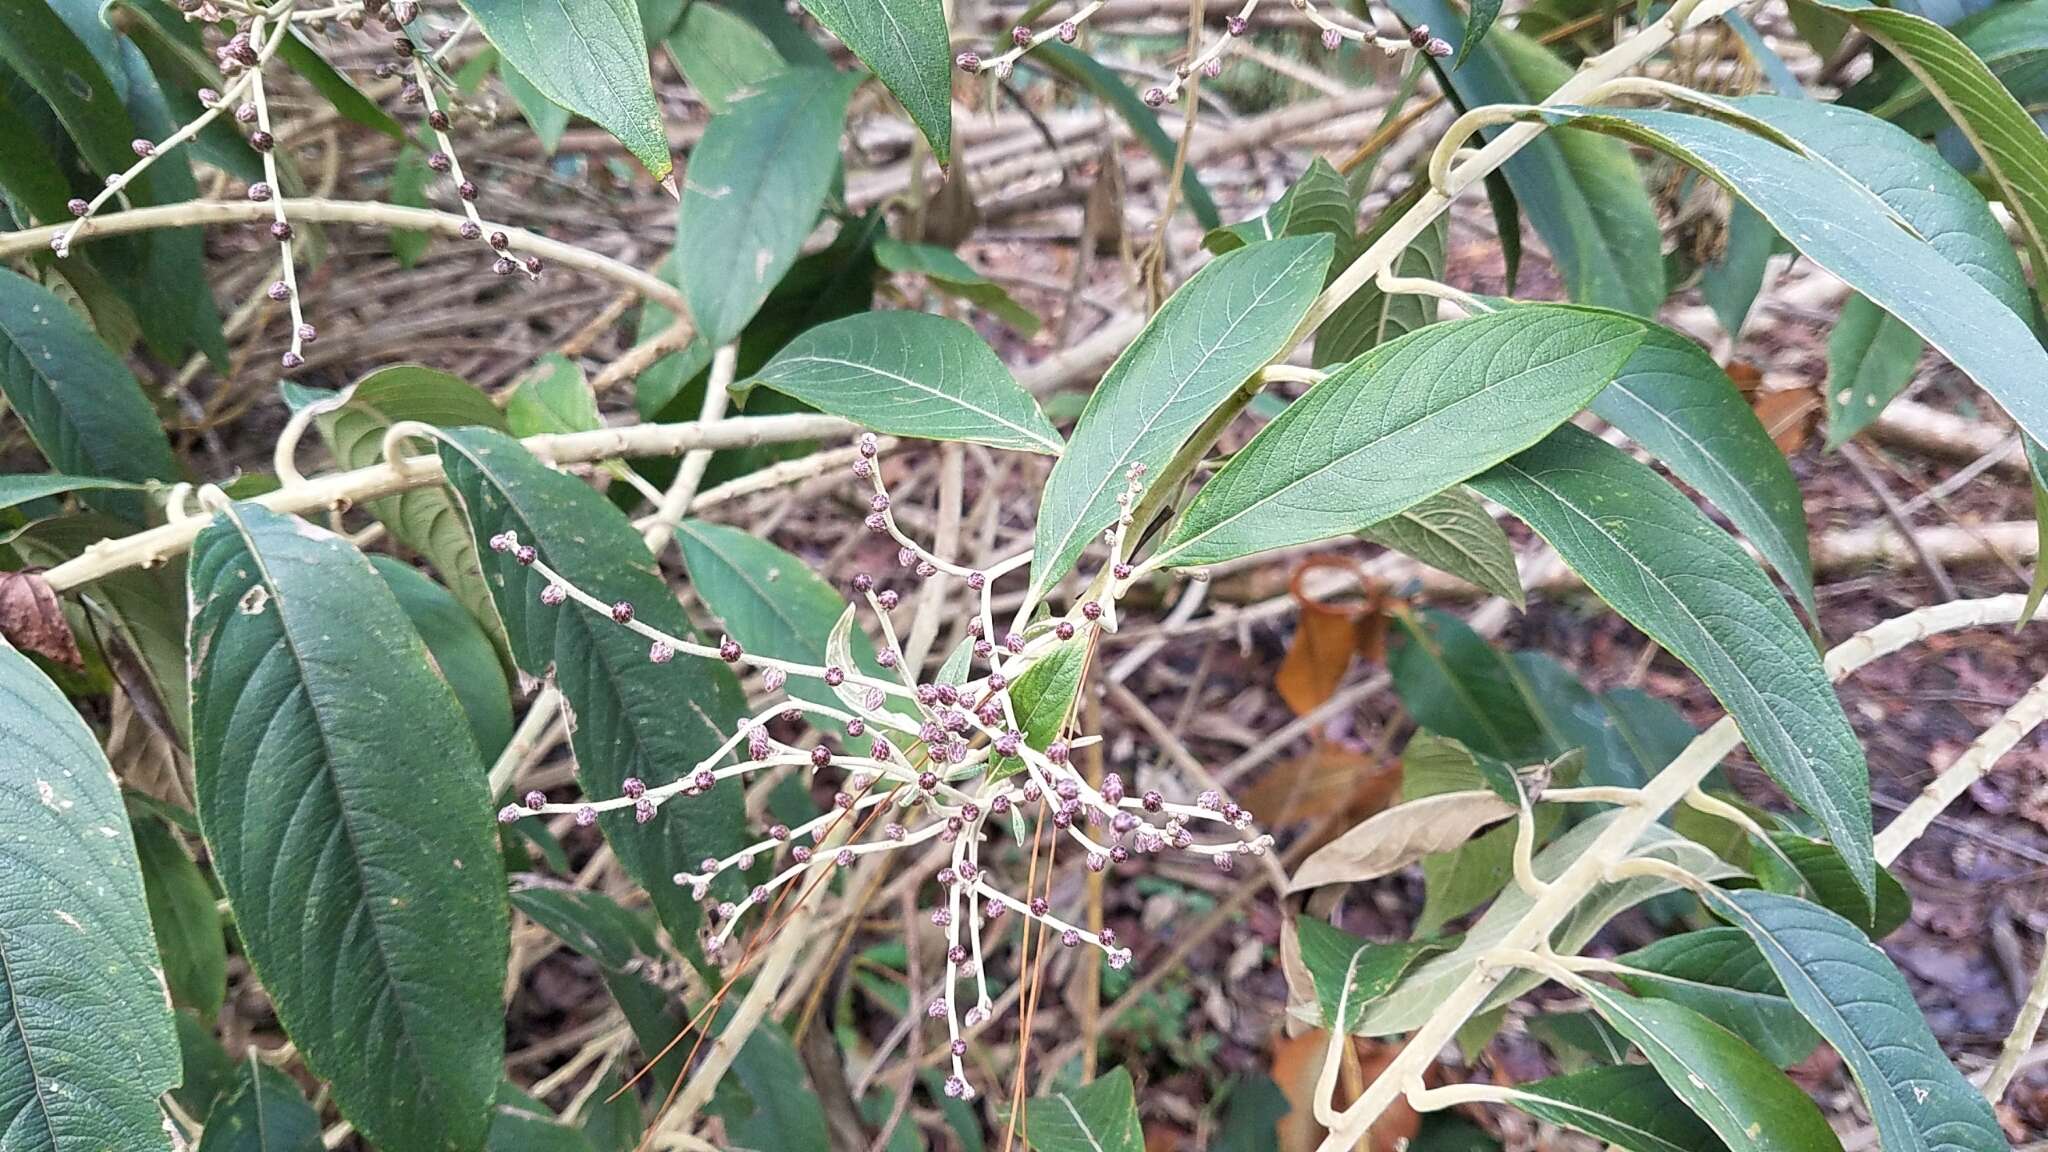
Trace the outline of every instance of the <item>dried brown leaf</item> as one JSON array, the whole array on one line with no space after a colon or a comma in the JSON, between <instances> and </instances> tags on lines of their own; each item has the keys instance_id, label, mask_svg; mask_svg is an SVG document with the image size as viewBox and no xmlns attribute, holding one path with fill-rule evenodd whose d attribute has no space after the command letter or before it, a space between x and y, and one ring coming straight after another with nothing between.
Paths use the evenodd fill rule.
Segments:
<instances>
[{"instance_id":1,"label":"dried brown leaf","mask_svg":"<svg viewBox=\"0 0 2048 1152\"><path fill-rule=\"evenodd\" d=\"M1817 391L1811 388L1796 388L1754 394L1751 398L1753 409L1778 448L1788 456L1802 450L1817 432L1822 413L1822 401Z\"/></svg>"},{"instance_id":2,"label":"dried brown leaf","mask_svg":"<svg viewBox=\"0 0 2048 1152\"><path fill-rule=\"evenodd\" d=\"M1349 825L1381 811L1393 798L1400 785L1399 763L1386 763L1366 753L1335 742L1320 740L1301 756L1270 767L1240 799L1262 827L1275 828L1299 821L1330 817L1316 843L1324 843Z\"/></svg>"},{"instance_id":3,"label":"dried brown leaf","mask_svg":"<svg viewBox=\"0 0 2048 1152\"><path fill-rule=\"evenodd\" d=\"M21 651L43 656L73 668L84 669L84 659L57 597L45 577L37 572L0 572L0 635Z\"/></svg>"},{"instance_id":4,"label":"dried brown leaf","mask_svg":"<svg viewBox=\"0 0 2048 1152\"><path fill-rule=\"evenodd\" d=\"M1434 853L1455 849L1485 826L1515 816L1518 809L1490 791L1475 790L1441 793L1392 807L1356 826L1307 858L1298 869L1289 885L1290 893L1329 884L1358 882L1384 876Z\"/></svg>"}]
</instances>

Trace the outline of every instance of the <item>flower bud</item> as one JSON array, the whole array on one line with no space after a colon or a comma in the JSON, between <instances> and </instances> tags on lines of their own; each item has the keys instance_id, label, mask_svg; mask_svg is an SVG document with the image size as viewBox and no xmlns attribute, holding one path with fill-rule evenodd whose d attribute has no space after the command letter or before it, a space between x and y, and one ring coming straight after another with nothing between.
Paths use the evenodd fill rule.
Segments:
<instances>
[{"instance_id":1,"label":"flower bud","mask_svg":"<svg viewBox=\"0 0 2048 1152\"><path fill-rule=\"evenodd\" d=\"M268 183L259 181L250 185L247 191L249 201L260 203L271 201L274 192Z\"/></svg>"},{"instance_id":2,"label":"flower bud","mask_svg":"<svg viewBox=\"0 0 2048 1152\"><path fill-rule=\"evenodd\" d=\"M523 798L523 805L530 810L537 810L543 807L547 802L546 794L536 788L527 792Z\"/></svg>"},{"instance_id":3,"label":"flower bud","mask_svg":"<svg viewBox=\"0 0 2048 1152\"><path fill-rule=\"evenodd\" d=\"M517 804L507 804L501 808L497 814L497 818L500 823L509 824L518 820L525 814Z\"/></svg>"},{"instance_id":4,"label":"flower bud","mask_svg":"<svg viewBox=\"0 0 2048 1152\"><path fill-rule=\"evenodd\" d=\"M479 189L473 181L463 180L457 187L457 192L461 199L473 202L479 198Z\"/></svg>"},{"instance_id":5,"label":"flower bud","mask_svg":"<svg viewBox=\"0 0 2048 1152\"><path fill-rule=\"evenodd\" d=\"M728 663L735 663L740 660L743 654L740 644L728 635L722 635L717 649L720 659Z\"/></svg>"},{"instance_id":6,"label":"flower bud","mask_svg":"<svg viewBox=\"0 0 2048 1152\"><path fill-rule=\"evenodd\" d=\"M1147 107L1158 108L1164 106L1167 101L1167 95L1164 89L1156 86L1147 89L1144 93L1142 98Z\"/></svg>"},{"instance_id":7,"label":"flower bud","mask_svg":"<svg viewBox=\"0 0 2048 1152\"><path fill-rule=\"evenodd\" d=\"M846 722L845 729L849 737L857 738L865 734L866 722L861 717L853 717Z\"/></svg>"},{"instance_id":8,"label":"flower bud","mask_svg":"<svg viewBox=\"0 0 2048 1152\"><path fill-rule=\"evenodd\" d=\"M297 352L287 351L280 357L280 365L288 371L303 366L304 362L303 356Z\"/></svg>"},{"instance_id":9,"label":"flower bud","mask_svg":"<svg viewBox=\"0 0 2048 1152\"><path fill-rule=\"evenodd\" d=\"M646 789L644 782L636 777L628 777L622 783L621 789L624 796L629 799L639 799L645 795Z\"/></svg>"},{"instance_id":10,"label":"flower bud","mask_svg":"<svg viewBox=\"0 0 2048 1152\"><path fill-rule=\"evenodd\" d=\"M837 687L845 682L845 670L837 665L829 665L824 668L823 676L824 682L831 687Z\"/></svg>"},{"instance_id":11,"label":"flower bud","mask_svg":"<svg viewBox=\"0 0 2048 1152\"><path fill-rule=\"evenodd\" d=\"M1103 605L1098 601L1088 601L1082 605L1082 614L1084 618L1092 622L1100 619L1103 614Z\"/></svg>"},{"instance_id":12,"label":"flower bud","mask_svg":"<svg viewBox=\"0 0 2048 1152\"><path fill-rule=\"evenodd\" d=\"M589 805L582 805L575 811L574 822L579 827L588 827L594 824L598 815L597 810Z\"/></svg>"},{"instance_id":13,"label":"flower bud","mask_svg":"<svg viewBox=\"0 0 2048 1152\"><path fill-rule=\"evenodd\" d=\"M291 294L290 286L283 280L273 281L266 292L268 296L272 301L283 302L289 299Z\"/></svg>"},{"instance_id":14,"label":"flower bud","mask_svg":"<svg viewBox=\"0 0 2048 1152\"><path fill-rule=\"evenodd\" d=\"M892 589L885 589L878 593L876 597L878 605L884 610L894 610L899 604L899 594Z\"/></svg>"},{"instance_id":15,"label":"flower bud","mask_svg":"<svg viewBox=\"0 0 2048 1152\"><path fill-rule=\"evenodd\" d=\"M809 754L810 762L817 768L823 768L829 766L832 761L832 754L829 748L821 744L813 747Z\"/></svg>"},{"instance_id":16,"label":"flower bud","mask_svg":"<svg viewBox=\"0 0 2048 1152\"><path fill-rule=\"evenodd\" d=\"M1452 55L1453 49L1448 42L1440 38L1433 37L1428 40L1423 49L1426 54L1434 58L1444 58Z\"/></svg>"},{"instance_id":17,"label":"flower bud","mask_svg":"<svg viewBox=\"0 0 2048 1152\"><path fill-rule=\"evenodd\" d=\"M656 813L656 806L651 799L643 797L635 802L634 809L636 823L643 824L653 821Z\"/></svg>"},{"instance_id":18,"label":"flower bud","mask_svg":"<svg viewBox=\"0 0 2048 1152\"><path fill-rule=\"evenodd\" d=\"M288 221L278 220L271 223L269 230L273 238L281 242L291 240L294 231Z\"/></svg>"},{"instance_id":19,"label":"flower bud","mask_svg":"<svg viewBox=\"0 0 2048 1152\"><path fill-rule=\"evenodd\" d=\"M1078 25L1072 21L1065 21L1058 27L1058 37L1062 43L1071 44L1076 40L1078 33Z\"/></svg>"},{"instance_id":20,"label":"flower bud","mask_svg":"<svg viewBox=\"0 0 2048 1152\"><path fill-rule=\"evenodd\" d=\"M441 174L445 174L451 171L452 165L452 158L444 152L436 151L429 155L427 163L431 171Z\"/></svg>"},{"instance_id":21,"label":"flower bud","mask_svg":"<svg viewBox=\"0 0 2048 1152\"><path fill-rule=\"evenodd\" d=\"M430 127L437 131L446 131L450 125L450 121L446 112L436 108L428 113L427 120Z\"/></svg>"},{"instance_id":22,"label":"flower bud","mask_svg":"<svg viewBox=\"0 0 2048 1152\"><path fill-rule=\"evenodd\" d=\"M1335 26L1323 28L1321 39L1323 47L1327 50L1334 51L1341 46L1343 38L1341 31Z\"/></svg>"},{"instance_id":23,"label":"flower bud","mask_svg":"<svg viewBox=\"0 0 2048 1152\"><path fill-rule=\"evenodd\" d=\"M1227 34L1233 37L1243 36L1247 30L1247 21L1243 16L1231 15L1226 18L1225 26Z\"/></svg>"},{"instance_id":24,"label":"flower bud","mask_svg":"<svg viewBox=\"0 0 2048 1152\"><path fill-rule=\"evenodd\" d=\"M275 138L270 132L258 130L249 134L248 141L249 145L256 151L266 153L272 151L275 145Z\"/></svg>"},{"instance_id":25,"label":"flower bud","mask_svg":"<svg viewBox=\"0 0 2048 1152\"><path fill-rule=\"evenodd\" d=\"M674 658L676 651L671 645L664 641L656 640L650 645L649 658L652 663L659 664L667 664Z\"/></svg>"},{"instance_id":26,"label":"flower bud","mask_svg":"<svg viewBox=\"0 0 2048 1152\"><path fill-rule=\"evenodd\" d=\"M259 118L254 104L245 102L237 106L234 113L235 118L238 122L246 124L255 122Z\"/></svg>"},{"instance_id":27,"label":"flower bud","mask_svg":"<svg viewBox=\"0 0 2048 1152\"><path fill-rule=\"evenodd\" d=\"M550 583L541 590L540 599L543 604L550 606L558 606L566 600L566 589L558 584Z\"/></svg>"},{"instance_id":28,"label":"flower bud","mask_svg":"<svg viewBox=\"0 0 2048 1152\"><path fill-rule=\"evenodd\" d=\"M972 74L978 72L981 66L981 59L978 54L970 50L959 53L955 59L955 64L960 72Z\"/></svg>"},{"instance_id":29,"label":"flower bud","mask_svg":"<svg viewBox=\"0 0 2048 1152\"><path fill-rule=\"evenodd\" d=\"M632 621L634 617L634 607L630 602L622 600L611 605L609 612L611 617L615 622L623 625Z\"/></svg>"},{"instance_id":30,"label":"flower bud","mask_svg":"<svg viewBox=\"0 0 2048 1152\"><path fill-rule=\"evenodd\" d=\"M1063 641L1073 638L1075 631L1075 626L1071 621L1063 619L1055 624L1054 631L1056 638Z\"/></svg>"}]
</instances>

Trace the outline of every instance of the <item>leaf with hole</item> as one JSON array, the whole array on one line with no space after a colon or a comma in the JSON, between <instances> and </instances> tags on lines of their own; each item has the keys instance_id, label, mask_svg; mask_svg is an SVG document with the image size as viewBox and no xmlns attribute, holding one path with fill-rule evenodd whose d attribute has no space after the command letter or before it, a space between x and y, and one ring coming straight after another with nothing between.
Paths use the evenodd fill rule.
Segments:
<instances>
[{"instance_id":1,"label":"leaf with hole","mask_svg":"<svg viewBox=\"0 0 2048 1152\"><path fill-rule=\"evenodd\" d=\"M700 337L712 348L736 339L798 257L803 242L811 233L840 164L839 141L848 101L860 81L857 75L799 67L774 74L733 95L725 111L712 117L692 155L679 210L677 252L679 284Z\"/></svg>"},{"instance_id":2,"label":"leaf with hole","mask_svg":"<svg viewBox=\"0 0 2048 1152\"><path fill-rule=\"evenodd\" d=\"M1911 1152L2004 1152L2008 1145L1988 1102L1957 1070L1934 1037L1901 974L1884 953L1849 921L1808 901L1771 892L1707 890L1703 896L1710 909L1746 933L1767 961L1792 1003L1843 1059L1868 1104L1880 1147Z\"/></svg>"},{"instance_id":3,"label":"leaf with hole","mask_svg":"<svg viewBox=\"0 0 2048 1152\"><path fill-rule=\"evenodd\" d=\"M664 666L650 662L650 641L572 602L552 608L539 602L545 578L513 557L481 549L485 578L519 668L532 677L552 677L574 721L569 732L580 786L588 797L617 798L629 777L653 788L680 778L720 748L747 707L733 671L718 662L686 657ZM631 602L639 621L683 639L696 635L639 535L617 508L583 482L545 466L517 442L484 428L445 431L438 452L474 543L511 530L568 580L605 603ZM643 825L630 809L600 814L599 825L628 874L649 892L662 922L679 941L692 940L700 909L672 876L697 869L706 856L725 857L748 843L737 781L724 781L702 796L671 798Z\"/></svg>"},{"instance_id":4,"label":"leaf with hole","mask_svg":"<svg viewBox=\"0 0 2048 1152\"><path fill-rule=\"evenodd\" d=\"M657 181L669 178L673 169L661 110L652 85L638 12L631 0L463 0L463 5L503 58L547 100L600 125L620 141Z\"/></svg>"},{"instance_id":5,"label":"leaf with hole","mask_svg":"<svg viewBox=\"0 0 2048 1152\"><path fill-rule=\"evenodd\" d=\"M508 915L483 766L454 694L430 666L427 651L396 601L363 555L336 535L244 502L221 511L194 543L190 557L193 742L201 826L249 963L309 1068L332 1084L334 1099L359 1132L380 1145L454 1149L478 1148L503 1045L501 990L507 959Z\"/></svg>"},{"instance_id":6,"label":"leaf with hole","mask_svg":"<svg viewBox=\"0 0 2048 1152\"><path fill-rule=\"evenodd\" d=\"M994 351L972 328L957 320L924 312L885 311L856 314L808 330L787 344L752 377L734 387L742 397L754 387L765 387L880 432L930 439L967 441L1016 450L1058 455L1063 443L1033 398L1017 384Z\"/></svg>"},{"instance_id":7,"label":"leaf with hole","mask_svg":"<svg viewBox=\"0 0 2048 1152\"><path fill-rule=\"evenodd\" d=\"M1198 426L1261 368L1284 350L1321 286L1333 247L1328 236L1270 240L1216 257L1173 293L1106 373L1090 397L1065 451L1046 482L1039 507L1030 593L1037 600L1071 570L1088 543L1117 520L1119 504L1134 466L1156 475Z\"/></svg>"},{"instance_id":8,"label":"leaf with hole","mask_svg":"<svg viewBox=\"0 0 2048 1152\"><path fill-rule=\"evenodd\" d=\"M57 688L22 654L0 642L0 827L0 875L6 875L8 899L0 903L0 1122L11 1145L33 1152L87 1147L161 1149L167 1145L155 1098L180 1083L180 1053L163 984L134 843L113 774L91 731Z\"/></svg>"},{"instance_id":9,"label":"leaf with hole","mask_svg":"<svg viewBox=\"0 0 2048 1152\"><path fill-rule=\"evenodd\" d=\"M1644 325L1631 318L1572 306L1534 305L1433 325L1374 349L1313 387L1262 430L1205 483L1152 561L1168 568L1210 564L1365 529L1528 448L1582 408L1613 378L1642 340Z\"/></svg>"},{"instance_id":10,"label":"leaf with hole","mask_svg":"<svg viewBox=\"0 0 2048 1152\"><path fill-rule=\"evenodd\" d=\"M1863 754L1812 644L1769 580L1738 544L1650 468L1575 426L1568 426L1472 482L1477 490L1500 503L1544 537L1601 598L1695 671L1731 713L1760 764L1826 829L1868 899L1874 891L1868 776Z\"/></svg>"}]
</instances>

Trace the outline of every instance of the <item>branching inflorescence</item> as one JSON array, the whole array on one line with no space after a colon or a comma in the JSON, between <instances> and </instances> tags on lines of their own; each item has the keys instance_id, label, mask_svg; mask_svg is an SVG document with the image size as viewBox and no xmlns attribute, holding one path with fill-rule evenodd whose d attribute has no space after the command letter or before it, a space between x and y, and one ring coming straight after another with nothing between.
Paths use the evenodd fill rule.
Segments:
<instances>
[{"instance_id":1,"label":"branching inflorescence","mask_svg":"<svg viewBox=\"0 0 2048 1152\"><path fill-rule=\"evenodd\" d=\"M1101 598L1082 599L1067 615L995 632L992 591L999 578L1029 566L1029 552L977 570L932 553L899 529L878 464L876 439L863 434L852 469L868 496L867 528L896 542L900 568L916 579L961 579L977 604L967 628L975 667L959 683L922 679L907 664L890 617L900 595L865 572L852 578L854 596L873 614L879 635L870 672L851 657L855 606L850 605L827 649L829 664L815 665L746 652L728 635L714 645L668 634L639 620L631 603L604 603L572 584L532 546L506 532L488 543L543 575L542 603L596 612L649 640L649 660L664 665L680 654L753 669L773 697L766 707L744 720L714 753L664 785L627 780L620 796L560 803L535 790L498 813L505 823L536 815L569 815L587 827L603 812L630 810L644 823L668 800L701 794L723 780L775 769L839 772L830 808L800 825L770 824L758 842L673 877L711 905L706 948L717 956L745 917L800 881L866 856L935 843L948 848L934 877L942 897L929 914L947 944L944 979L925 1011L947 1025L952 1064L947 1094L970 1099L964 1031L985 1022L993 1008L982 936L984 925L1014 912L1054 933L1065 947L1093 946L1114 969L1130 963L1132 953L1108 927L1094 932L1057 915L1042 891L1017 896L997 883L982 859L991 824L1008 824L1018 842L1035 844L1045 823L1081 851L1090 870L1106 872L1138 856L1176 850L1207 858L1226 871L1238 855L1266 852L1272 838L1252 832L1249 813L1213 791L1191 804L1170 801L1156 789L1138 793L1113 773L1091 786L1070 755L1100 737L1056 735L1037 748L1024 737L1010 693L1019 678L1061 644L1091 644L1114 619ZM1109 532L1112 596L1128 570L1121 558L1137 476L1124 496L1125 515ZM777 720L837 733L797 744L775 735ZM714 896L714 881L747 872L756 876L737 901ZM837 707L789 693L792 680L825 685ZM971 973L973 1003L963 1013L957 984ZM1231 834L1198 840L1196 828Z\"/></svg>"},{"instance_id":2,"label":"branching inflorescence","mask_svg":"<svg viewBox=\"0 0 2048 1152\"><path fill-rule=\"evenodd\" d=\"M278 153L280 133L271 116L265 72L295 28L323 30L336 21L358 30L374 19L394 35L391 46L398 61L379 66L380 75L408 74L398 93L401 104L421 107L437 148L427 157L430 170L451 177L467 220L460 230L464 238L486 242L497 256L493 267L501 276L521 271L537 280L544 266L539 256L515 254L505 231L490 229L474 207L481 191L464 176L448 133L452 121L434 94L436 87L454 87L421 51L407 28L417 19L421 6L414 0L351 0L327 6L302 8L299 0L278 0L270 5L212 0L178 0L184 17L208 28L227 20L231 29L214 52L224 87L199 91L202 112L162 140L135 139L131 147L137 158L127 169L108 177L103 188L91 199L75 198L67 204L74 220L49 240L52 251L63 258L108 202L119 198L157 159L189 141L227 112L246 131L245 141L261 158L263 177L245 191L250 202L273 205L267 231L279 247L279 274L266 291L271 300L289 305L289 344L279 363L287 372L305 364L304 348L318 338L318 329L305 318L294 253L295 228L287 213Z\"/></svg>"}]
</instances>

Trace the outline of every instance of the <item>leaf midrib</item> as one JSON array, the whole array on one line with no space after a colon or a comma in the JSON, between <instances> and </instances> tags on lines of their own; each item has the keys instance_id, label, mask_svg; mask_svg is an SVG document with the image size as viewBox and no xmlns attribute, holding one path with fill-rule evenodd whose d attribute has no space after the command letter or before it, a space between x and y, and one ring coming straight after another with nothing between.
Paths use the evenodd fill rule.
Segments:
<instances>
[{"instance_id":1,"label":"leaf midrib","mask_svg":"<svg viewBox=\"0 0 2048 1152\"><path fill-rule=\"evenodd\" d=\"M880 366L861 363L837 357L814 353L795 356L779 361L779 365L809 364L813 363L874 374L976 413L1012 430L1036 444L1042 445L1057 456L1061 445L999 414L969 401L963 396L957 396Z\"/></svg>"}]
</instances>

